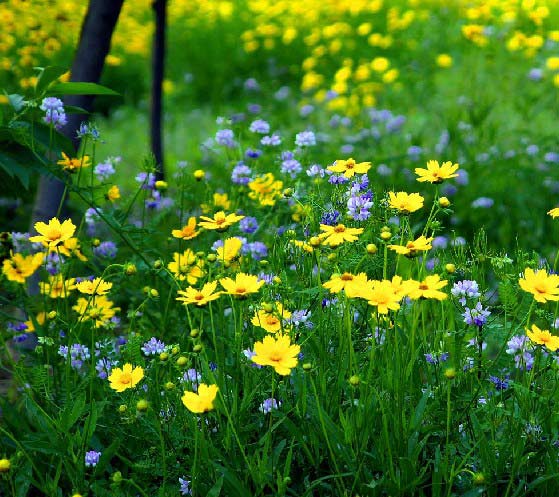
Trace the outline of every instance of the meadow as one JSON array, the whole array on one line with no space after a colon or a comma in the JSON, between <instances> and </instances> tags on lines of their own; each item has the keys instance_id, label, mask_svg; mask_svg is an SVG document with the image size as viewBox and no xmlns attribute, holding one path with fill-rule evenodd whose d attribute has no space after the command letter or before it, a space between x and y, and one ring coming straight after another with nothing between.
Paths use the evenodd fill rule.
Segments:
<instances>
[{"instance_id":1,"label":"meadow","mask_svg":"<svg viewBox=\"0 0 559 497\"><path fill-rule=\"evenodd\" d=\"M559 142L559 2L554 0L388 1L170 1L165 89L165 179L157 181L147 143L152 22L149 2L125 1L91 120L80 127L81 149L72 152L60 134L68 112L61 99L86 5L70 1L33 2L45 14L39 21L23 0L0 2L0 17L6 33L0 44L0 194L3 205L0 340L0 494L13 497L162 496L304 496L545 496L559 493L559 235ZM56 217L28 225L38 174L55 176L66 184Z\"/></svg>"}]
</instances>

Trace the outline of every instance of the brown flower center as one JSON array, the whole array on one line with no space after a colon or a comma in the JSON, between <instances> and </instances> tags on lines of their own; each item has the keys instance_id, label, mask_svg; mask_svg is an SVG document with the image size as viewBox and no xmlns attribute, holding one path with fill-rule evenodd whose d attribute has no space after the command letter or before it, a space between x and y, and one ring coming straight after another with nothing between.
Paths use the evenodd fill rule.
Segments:
<instances>
[{"instance_id":1,"label":"brown flower center","mask_svg":"<svg viewBox=\"0 0 559 497\"><path fill-rule=\"evenodd\" d=\"M354 278L353 274L345 273L339 278L343 281L352 281Z\"/></svg>"},{"instance_id":2,"label":"brown flower center","mask_svg":"<svg viewBox=\"0 0 559 497\"><path fill-rule=\"evenodd\" d=\"M338 233L342 233L346 231L345 225L341 224L339 224L334 228L334 232Z\"/></svg>"},{"instance_id":3,"label":"brown flower center","mask_svg":"<svg viewBox=\"0 0 559 497\"><path fill-rule=\"evenodd\" d=\"M120 383L128 385L129 384L132 382L132 375L129 373L122 373L121 377L120 378Z\"/></svg>"}]
</instances>

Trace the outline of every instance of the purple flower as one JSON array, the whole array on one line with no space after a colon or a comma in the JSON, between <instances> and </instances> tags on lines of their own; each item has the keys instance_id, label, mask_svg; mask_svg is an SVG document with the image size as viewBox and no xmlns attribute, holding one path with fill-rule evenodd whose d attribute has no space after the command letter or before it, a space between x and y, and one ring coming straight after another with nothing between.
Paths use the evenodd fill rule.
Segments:
<instances>
[{"instance_id":1,"label":"purple flower","mask_svg":"<svg viewBox=\"0 0 559 497\"><path fill-rule=\"evenodd\" d=\"M281 144L281 140L280 136L274 133L275 134L264 136L260 141L260 143L265 146L278 146Z\"/></svg>"},{"instance_id":2,"label":"purple flower","mask_svg":"<svg viewBox=\"0 0 559 497\"><path fill-rule=\"evenodd\" d=\"M348 216L358 221L364 221L370 217L370 213L369 209L374 205L368 194L349 197L347 204L348 212Z\"/></svg>"},{"instance_id":3,"label":"purple flower","mask_svg":"<svg viewBox=\"0 0 559 497\"><path fill-rule=\"evenodd\" d=\"M263 259L268 256L268 251L267 247L264 243L256 241L242 246L242 252L245 254L250 253L254 260L259 260Z\"/></svg>"},{"instance_id":4,"label":"purple flower","mask_svg":"<svg viewBox=\"0 0 559 497\"><path fill-rule=\"evenodd\" d=\"M228 148L235 148L234 134L231 129L224 129L216 132L215 139L217 143Z\"/></svg>"},{"instance_id":5,"label":"purple flower","mask_svg":"<svg viewBox=\"0 0 559 497\"><path fill-rule=\"evenodd\" d=\"M147 342L145 342L141 349L144 353L147 356L159 354L165 351L165 344L159 340L153 337Z\"/></svg>"},{"instance_id":6,"label":"purple flower","mask_svg":"<svg viewBox=\"0 0 559 497\"><path fill-rule=\"evenodd\" d=\"M60 272L61 268L65 261L64 257L55 252L50 252L47 256L45 261L46 265L46 269L48 273L54 276Z\"/></svg>"},{"instance_id":7,"label":"purple flower","mask_svg":"<svg viewBox=\"0 0 559 497\"><path fill-rule=\"evenodd\" d=\"M305 104L307 105L302 106L299 112L301 117L305 117L309 116L313 111L314 113L315 108L314 106L310 104Z\"/></svg>"},{"instance_id":8,"label":"purple flower","mask_svg":"<svg viewBox=\"0 0 559 497\"><path fill-rule=\"evenodd\" d=\"M93 252L97 257L104 258L115 258L117 253L117 247L115 243L111 241L102 242L99 246L93 248Z\"/></svg>"},{"instance_id":9,"label":"purple flower","mask_svg":"<svg viewBox=\"0 0 559 497\"><path fill-rule=\"evenodd\" d=\"M498 390L506 390L509 386L509 381L510 375L506 375L502 378L500 378L496 376L490 375L489 377L489 381L494 384L495 388Z\"/></svg>"},{"instance_id":10,"label":"purple flower","mask_svg":"<svg viewBox=\"0 0 559 497\"><path fill-rule=\"evenodd\" d=\"M304 131L296 134L295 143L300 148L313 146L316 145L316 138L314 132L310 131Z\"/></svg>"},{"instance_id":11,"label":"purple flower","mask_svg":"<svg viewBox=\"0 0 559 497\"><path fill-rule=\"evenodd\" d=\"M273 283L274 275L273 273L266 273L262 272L257 275L258 277L258 281L264 281L266 285L267 284L270 285Z\"/></svg>"},{"instance_id":12,"label":"purple flower","mask_svg":"<svg viewBox=\"0 0 559 497\"><path fill-rule=\"evenodd\" d=\"M423 151L422 147L413 145L415 146L410 146L407 151L407 154L410 159L414 160L418 160L423 152Z\"/></svg>"},{"instance_id":13,"label":"purple flower","mask_svg":"<svg viewBox=\"0 0 559 497\"><path fill-rule=\"evenodd\" d=\"M528 78L533 81L541 81L543 78L543 70L539 68L532 68L528 73Z\"/></svg>"},{"instance_id":14,"label":"purple flower","mask_svg":"<svg viewBox=\"0 0 559 497\"><path fill-rule=\"evenodd\" d=\"M320 224L324 224L326 225L333 226L337 224L339 219L341 215L339 211L335 210L331 210L323 214L321 219Z\"/></svg>"},{"instance_id":15,"label":"purple flower","mask_svg":"<svg viewBox=\"0 0 559 497\"><path fill-rule=\"evenodd\" d=\"M245 156L246 158L255 159L261 156L263 152L261 150L257 149L250 149L250 148L245 151Z\"/></svg>"},{"instance_id":16,"label":"purple flower","mask_svg":"<svg viewBox=\"0 0 559 497\"><path fill-rule=\"evenodd\" d=\"M441 249L445 249L448 245L448 239L444 236L435 236L432 242L432 247L434 250Z\"/></svg>"},{"instance_id":17,"label":"purple flower","mask_svg":"<svg viewBox=\"0 0 559 497\"><path fill-rule=\"evenodd\" d=\"M386 131L390 133L395 133L401 130L406 121L406 117L402 115L398 115L386 123L385 128L386 126Z\"/></svg>"},{"instance_id":18,"label":"purple flower","mask_svg":"<svg viewBox=\"0 0 559 497\"><path fill-rule=\"evenodd\" d=\"M461 305L466 305L466 298L475 298L480 297L479 287L477 282L473 280L461 280L463 281L456 282L451 290L451 294L455 297L459 297L459 301Z\"/></svg>"},{"instance_id":19,"label":"purple flower","mask_svg":"<svg viewBox=\"0 0 559 497\"><path fill-rule=\"evenodd\" d=\"M70 364L73 369L77 370L81 370L84 365L84 361L90 359L90 352L87 346L77 343L71 345L69 349L67 345L62 345L59 347L58 354L59 355L65 358L70 358Z\"/></svg>"},{"instance_id":20,"label":"purple flower","mask_svg":"<svg viewBox=\"0 0 559 497\"><path fill-rule=\"evenodd\" d=\"M249 130L254 133L263 134L268 134L270 131L270 126L268 122L261 119L257 119L252 122L249 127Z\"/></svg>"},{"instance_id":21,"label":"purple flower","mask_svg":"<svg viewBox=\"0 0 559 497\"><path fill-rule=\"evenodd\" d=\"M526 148L526 153L531 156L537 155L539 151L539 147L533 143Z\"/></svg>"},{"instance_id":22,"label":"purple flower","mask_svg":"<svg viewBox=\"0 0 559 497\"><path fill-rule=\"evenodd\" d=\"M252 91L256 92L260 90L260 86L258 82L255 78L248 78L244 83L244 89L248 91Z\"/></svg>"},{"instance_id":23,"label":"purple flower","mask_svg":"<svg viewBox=\"0 0 559 497\"><path fill-rule=\"evenodd\" d=\"M252 104L248 104L247 109L250 114L258 114L262 111L262 107L260 104L254 103L250 103Z\"/></svg>"},{"instance_id":24,"label":"purple flower","mask_svg":"<svg viewBox=\"0 0 559 497\"><path fill-rule=\"evenodd\" d=\"M259 226L257 219L254 217L246 216L248 217L243 218L239 223L240 230L244 233L249 234L255 233L258 230Z\"/></svg>"},{"instance_id":25,"label":"purple flower","mask_svg":"<svg viewBox=\"0 0 559 497\"><path fill-rule=\"evenodd\" d=\"M559 153L553 152L549 152L544 155L544 159L546 162L555 163L559 163Z\"/></svg>"},{"instance_id":26,"label":"purple flower","mask_svg":"<svg viewBox=\"0 0 559 497\"><path fill-rule=\"evenodd\" d=\"M492 198L486 197L479 197L471 203L471 207L474 208L486 208L484 209L490 208L494 205L494 201Z\"/></svg>"},{"instance_id":27,"label":"purple flower","mask_svg":"<svg viewBox=\"0 0 559 497\"><path fill-rule=\"evenodd\" d=\"M98 464L100 456L101 456L101 452L93 451L87 451L85 455L85 466L88 467L94 467Z\"/></svg>"},{"instance_id":28,"label":"purple flower","mask_svg":"<svg viewBox=\"0 0 559 497\"><path fill-rule=\"evenodd\" d=\"M276 410L281 406L281 402L273 398L269 398L265 400L264 400L259 407L259 411L263 413L264 414L269 414L272 410Z\"/></svg>"},{"instance_id":29,"label":"purple flower","mask_svg":"<svg viewBox=\"0 0 559 497\"><path fill-rule=\"evenodd\" d=\"M57 130L63 127L67 122L67 117L64 109L63 102L59 99L55 97L47 97L42 100L41 107L39 108L45 112L45 116L43 117L43 121L47 124L54 126Z\"/></svg>"},{"instance_id":30,"label":"purple flower","mask_svg":"<svg viewBox=\"0 0 559 497\"><path fill-rule=\"evenodd\" d=\"M252 173L252 170L242 162L239 162L233 169L231 176L232 183L243 185L247 185L250 181L250 177Z\"/></svg>"},{"instance_id":31,"label":"purple flower","mask_svg":"<svg viewBox=\"0 0 559 497\"><path fill-rule=\"evenodd\" d=\"M320 166L316 164L312 164L306 171L307 176L311 177L315 177L318 176L322 178L325 174L325 169Z\"/></svg>"},{"instance_id":32,"label":"purple flower","mask_svg":"<svg viewBox=\"0 0 559 497\"><path fill-rule=\"evenodd\" d=\"M180 490L181 495L192 495L192 491L190 488L191 480L187 480L186 477L180 478L179 476L179 481L180 487L179 492Z\"/></svg>"},{"instance_id":33,"label":"purple flower","mask_svg":"<svg viewBox=\"0 0 559 497\"><path fill-rule=\"evenodd\" d=\"M201 382L202 378L201 374L195 369L194 368L190 368L183 374L182 379L183 382L187 382L192 383L192 385L196 392L198 384Z\"/></svg>"},{"instance_id":34,"label":"purple flower","mask_svg":"<svg viewBox=\"0 0 559 497\"><path fill-rule=\"evenodd\" d=\"M311 310L295 310L289 318L285 320L286 325L292 325L297 327L299 326L303 326L309 329L313 329L313 323L309 320L311 316Z\"/></svg>"},{"instance_id":35,"label":"purple flower","mask_svg":"<svg viewBox=\"0 0 559 497\"><path fill-rule=\"evenodd\" d=\"M284 174L288 174L291 178L295 178L302 170L302 166L301 166L300 162L295 159L287 159L282 162L280 170Z\"/></svg>"},{"instance_id":36,"label":"purple flower","mask_svg":"<svg viewBox=\"0 0 559 497\"><path fill-rule=\"evenodd\" d=\"M252 359L256 354L253 350L249 349L245 349L244 351L243 349L243 354L249 361L252 367L259 369L263 367L253 362Z\"/></svg>"},{"instance_id":37,"label":"purple flower","mask_svg":"<svg viewBox=\"0 0 559 497\"><path fill-rule=\"evenodd\" d=\"M114 365L113 361L107 358L103 358L99 359L95 367L96 371L97 369L98 374L97 376L101 379L106 379L110 373L111 370Z\"/></svg>"},{"instance_id":38,"label":"purple flower","mask_svg":"<svg viewBox=\"0 0 559 497\"><path fill-rule=\"evenodd\" d=\"M343 184L349 182L349 179L347 178L342 174L343 175L337 175L333 174L329 177L328 182L331 184L335 184L333 185L339 184Z\"/></svg>"},{"instance_id":39,"label":"purple flower","mask_svg":"<svg viewBox=\"0 0 559 497\"><path fill-rule=\"evenodd\" d=\"M147 190L154 190L155 188L155 183L156 179L154 174L152 173L140 172L135 178L136 181L141 184L141 188Z\"/></svg>"},{"instance_id":40,"label":"purple flower","mask_svg":"<svg viewBox=\"0 0 559 497\"><path fill-rule=\"evenodd\" d=\"M468 325L472 325L480 327L486 323L487 319L491 312L483 308L481 302L477 302L476 306L473 308L466 308L464 313L462 315L464 318L464 322Z\"/></svg>"},{"instance_id":41,"label":"purple flower","mask_svg":"<svg viewBox=\"0 0 559 497\"><path fill-rule=\"evenodd\" d=\"M104 181L108 179L112 175L116 172L113 165L108 159L106 162L102 162L96 165L94 169L94 173L99 181Z\"/></svg>"},{"instance_id":42,"label":"purple flower","mask_svg":"<svg viewBox=\"0 0 559 497\"><path fill-rule=\"evenodd\" d=\"M428 353L424 354L426 362L430 364L437 365L442 362L446 362L448 360L449 354L448 352L444 352L437 356L436 354Z\"/></svg>"}]
</instances>

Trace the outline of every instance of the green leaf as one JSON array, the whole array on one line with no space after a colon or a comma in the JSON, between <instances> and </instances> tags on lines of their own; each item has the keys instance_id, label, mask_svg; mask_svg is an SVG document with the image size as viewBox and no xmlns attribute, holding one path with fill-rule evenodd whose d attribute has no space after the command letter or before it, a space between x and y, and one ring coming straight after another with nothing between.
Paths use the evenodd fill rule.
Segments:
<instances>
[{"instance_id":1,"label":"green leaf","mask_svg":"<svg viewBox=\"0 0 559 497\"><path fill-rule=\"evenodd\" d=\"M18 112L24 107L25 103L25 99L22 95L16 94L9 94L8 97L10 104L15 111Z\"/></svg>"},{"instance_id":2,"label":"green leaf","mask_svg":"<svg viewBox=\"0 0 559 497\"><path fill-rule=\"evenodd\" d=\"M1 152L0 153L0 168L6 172L11 178L17 178L25 189L29 189L30 175L30 170L19 164L18 162L7 155Z\"/></svg>"},{"instance_id":3,"label":"green leaf","mask_svg":"<svg viewBox=\"0 0 559 497\"><path fill-rule=\"evenodd\" d=\"M223 484L224 477L222 475L208 492L206 495L208 496L206 497L218 497L221 493L221 491Z\"/></svg>"},{"instance_id":4,"label":"green leaf","mask_svg":"<svg viewBox=\"0 0 559 497\"><path fill-rule=\"evenodd\" d=\"M48 88L47 95L59 95L57 96L66 95L97 95L120 96L120 94L106 87L95 83L83 82L70 82L66 83L57 83L52 85Z\"/></svg>"},{"instance_id":5,"label":"green leaf","mask_svg":"<svg viewBox=\"0 0 559 497\"><path fill-rule=\"evenodd\" d=\"M67 72L68 69L57 66L49 66L45 68L35 68L40 70L40 72L37 83L36 88L36 92L39 96L46 90L49 85L55 81L62 75Z\"/></svg>"},{"instance_id":6,"label":"green leaf","mask_svg":"<svg viewBox=\"0 0 559 497\"><path fill-rule=\"evenodd\" d=\"M78 106L65 105L65 107L64 108L67 114L88 114L90 113L86 110Z\"/></svg>"},{"instance_id":7,"label":"green leaf","mask_svg":"<svg viewBox=\"0 0 559 497\"><path fill-rule=\"evenodd\" d=\"M16 474L15 479L16 497L24 497L26 496L32 480L32 466L31 461L27 460L20 465Z\"/></svg>"},{"instance_id":8,"label":"green leaf","mask_svg":"<svg viewBox=\"0 0 559 497\"><path fill-rule=\"evenodd\" d=\"M84 411L85 406L86 402L86 398L85 394L81 394L72 404L68 404L62 413L60 419L59 427L62 432L68 432L78 420Z\"/></svg>"}]
</instances>

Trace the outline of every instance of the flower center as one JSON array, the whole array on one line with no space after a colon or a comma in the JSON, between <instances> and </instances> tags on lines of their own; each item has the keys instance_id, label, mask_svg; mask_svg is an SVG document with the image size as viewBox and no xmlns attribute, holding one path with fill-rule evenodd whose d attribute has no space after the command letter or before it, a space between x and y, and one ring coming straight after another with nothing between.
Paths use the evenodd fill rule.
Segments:
<instances>
[{"instance_id":1,"label":"flower center","mask_svg":"<svg viewBox=\"0 0 559 497\"><path fill-rule=\"evenodd\" d=\"M345 273L339 278L343 281L352 281L354 278L353 274Z\"/></svg>"},{"instance_id":2,"label":"flower center","mask_svg":"<svg viewBox=\"0 0 559 497\"><path fill-rule=\"evenodd\" d=\"M535 285L534 288L538 293L543 294L547 293L547 290L544 284L543 283L539 283Z\"/></svg>"},{"instance_id":3,"label":"flower center","mask_svg":"<svg viewBox=\"0 0 559 497\"><path fill-rule=\"evenodd\" d=\"M132 382L132 375L129 373L123 373L120 378L120 383L128 385L129 384Z\"/></svg>"},{"instance_id":4,"label":"flower center","mask_svg":"<svg viewBox=\"0 0 559 497\"><path fill-rule=\"evenodd\" d=\"M346 231L345 225L341 224L339 224L334 228L334 232L338 233L342 233Z\"/></svg>"},{"instance_id":5,"label":"flower center","mask_svg":"<svg viewBox=\"0 0 559 497\"><path fill-rule=\"evenodd\" d=\"M422 290L428 290L429 288L427 284L423 283L422 283L419 285L419 289Z\"/></svg>"},{"instance_id":6,"label":"flower center","mask_svg":"<svg viewBox=\"0 0 559 497\"><path fill-rule=\"evenodd\" d=\"M243 294L247 292L246 288L242 287L237 287L235 291L235 293L239 294Z\"/></svg>"},{"instance_id":7,"label":"flower center","mask_svg":"<svg viewBox=\"0 0 559 497\"><path fill-rule=\"evenodd\" d=\"M199 301L204 299L204 295L200 293L198 294L194 297L194 299Z\"/></svg>"},{"instance_id":8,"label":"flower center","mask_svg":"<svg viewBox=\"0 0 559 497\"><path fill-rule=\"evenodd\" d=\"M46 237L53 241L59 240L62 236L62 232L60 230L56 229L50 229Z\"/></svg>"}]
</instances>

